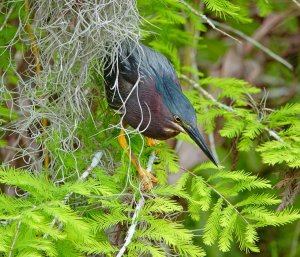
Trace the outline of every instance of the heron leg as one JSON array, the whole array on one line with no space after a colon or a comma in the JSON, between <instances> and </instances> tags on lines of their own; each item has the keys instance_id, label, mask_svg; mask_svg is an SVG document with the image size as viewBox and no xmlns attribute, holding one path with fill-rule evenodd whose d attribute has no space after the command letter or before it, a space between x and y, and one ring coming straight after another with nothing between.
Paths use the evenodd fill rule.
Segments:
<instances>
[{"instance_id":1,"label":"heron leg","mask_svg":"<svg viewBox=\"0 0 300 257\"><path fill-rule=\"evenodd\" d=\"M146 145L149 147L151 147L159 144L159 140L154 139L152 138L146 137ZM154 164L159 164L160 162L160 158L158 156L157 150L154 150L154 154L156 158L155 159Z\"/></svg>"},{"instance_id":2,"label":"heron leg","mask_svg":"<svg viewBox=\"0 0 300 257\"><path fill-rule=\"evenodd\" d=\"M153 188L153 183L159 182L158 181L156 177L155 177L149 172L140 165L139 162L131 152L130 153L129 147L127 142L125 133L123 129L121 129L118 139L118 141L121 147L125 150L127 150L127 153L131 160L131 161L137 170L141 178L142 182L143 185L146 190L149 190Z\"/></svg>"},{"instance_id":3,"label":"heron leg","mask_svg":"<svg viewBox=\"0 0 300 257\"><path fill-rule=\"evenodd\" d=\"M146 137L146 145L149 147L154 146L158 144L158 140L148 137Z\"/></svg>"}]
</instances>

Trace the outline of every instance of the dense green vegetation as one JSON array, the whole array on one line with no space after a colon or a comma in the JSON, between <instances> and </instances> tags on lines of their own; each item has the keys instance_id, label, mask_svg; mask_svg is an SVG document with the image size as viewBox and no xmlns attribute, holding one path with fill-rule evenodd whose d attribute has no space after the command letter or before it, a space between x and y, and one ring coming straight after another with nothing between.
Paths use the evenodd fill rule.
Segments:
<instances>
[{"instance_id":1,"label":"dense green vegetation","mask_svg":"<svg viewBox=\"0 0 300 257\"><path fill-rule=\"evenodd\" d=\"M123 256L145 256L246 256L284 256L295 257L299 255L300 214L297 196L299 192L300 142L299 65L300 58L299 21L300 8L296 1L255 1L229 0L179 1L174 0L124 1L94 1L71 4L62 0L48 1L4 1L0 6L1 85L0 96L0 161L0 256ZM165 142L153 147L145 147L144 137L137 133L128 134L131 149L145 168L153 152L160 158L151 166L159 181L151 191L142 191L137 173L126 153L118 144L119 118L106 104L102 75L102 68L117 43L127 39L139 40L167 56L177 71L185 93L196 109L199 124L210 137L210 146L215 149L221 164L218 168L207 162L199 163L193 168L180 167L178 153ZM180 168L186 170L173 185L168 183L169 174L178 172ZM193 142L184 135L178 135L177 141Z\"/></svg>"}]
</instances>

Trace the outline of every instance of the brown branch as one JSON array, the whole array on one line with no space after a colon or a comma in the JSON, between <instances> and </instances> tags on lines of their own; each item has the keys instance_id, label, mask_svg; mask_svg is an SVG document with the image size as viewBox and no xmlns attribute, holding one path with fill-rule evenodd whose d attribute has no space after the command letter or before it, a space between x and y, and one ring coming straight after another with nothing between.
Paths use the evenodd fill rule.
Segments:
<instances>
[{"instance_id":1,"label":"brown branch","mask_svg":"<svg viewBox=\"0 0 300 257\"><path fill-rule=\"evenodd\" d=\"M231 38L238 42L238 43L242 43L240 40L231 35L224 31L225 30L233 33L237 35L248 42L249 43L255 46L270 56L274 59L281 63L288 68L292 70L293 66L288 62L284 59L266 47L256 40L256 39L249 36L240 31L220 22L209 19L206 15L200 13L196 10L190 5L183 0L177 0L178 2L182 4L186 7L193 13L197 16L203 19L210 27L226 36Z\"/></svg>"},{"instance_id":2,"label":"brown branch","mask_svg":"<svg viewBox=\"0 0 300 257\"><path fill-rule=\"evenodd\" d=\"M293 204L297 195L299 194L300 190L300 170L295 170L297 171L291 171L286 173L284 179L277 184L277 188L283 189L283 192L281 193L282 199L282 203L278 206L277 211L281 211L287 207L289 205Z\"/></svg>"},{"instance_id":3,"label":"brown branch","mask_svg":"<svg viewBox=\"0 0 300 257\"><path fill-rule=\"evenodd\" d=\"M236 170L237 164L239 158L239 154L237 146L238 145L239 137L235 137L233 140L232 145L232 156L231 169L232 171Z\"/></svg>"},{"instance_id":4,"label":"brown branch","mask_svg":"<svg viewBox=\"0 0 300 257\"><path fill-rule=\"evenodd\" d=\"M225 24L219 23L220 22L215 22L215 24L222 28L232 32L239 36L245 40L249 43L255 46L268 55L282 64L291 70L293 69L293 66L288 62L284 59L269 49L253 38L247 35L242 32L231 27Z\"/></svg>"}]
</instances>

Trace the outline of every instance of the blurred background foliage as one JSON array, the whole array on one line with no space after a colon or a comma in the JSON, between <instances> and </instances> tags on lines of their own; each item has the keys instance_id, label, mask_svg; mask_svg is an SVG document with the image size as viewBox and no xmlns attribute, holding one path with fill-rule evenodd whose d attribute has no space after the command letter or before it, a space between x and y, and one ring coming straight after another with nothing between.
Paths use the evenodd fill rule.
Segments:
<instances>
[{"instance_id":1,"label":"blurred background foliage","mask_svg":"<svg viewBox=\"0 0 300 257\"><path fill-rule=\"evenodd\" d=\"M207 134L207 140L223 166L218 170L205 162L202 154L184 134L152 148L144 148L142 136L134 134L130 135L131 150L140 156L141 163L146 167L149 155L155 150L161 161L152 167L160 181L152 192L140 192L136 173L117 141L119 119L107 106L101 73L103 63L95 58L87 60L88 72L83 85L73 85L83 94L80 100L72 90L69 96L81 110L82 117L77 118L72 104L66 106L66 124L56 126L61 105L59 96L65 94L63 82L59 87L51 80L42 80L49 70L37 71L39 55L33 49L45 50L42 39L47 37L48 31L37 25L36 19L39 8L37 1L5 1L0 4L1 89L0 94L0 159L3 164L0 174L1 189L0 208L0 256L115 256L124 243L128 228L134 223L132 218L140 199L146 199L138 220L137 230L124 256L204 256L246 256L280 256L295 257L300 255L299 238L300 232L299 209L300 125L299 83L300 61L300 5L298 1L279 0L275 1L209 0L177 1L171 0L127 1L136 5L140 20L139 28L131 28L143 43L166 55L177 71L184 90L196 109L199 124ZM56 6L67 6L65 0L51 2L58 15L65 15L71 24L65 32L71 35L74 31L73 23L79 22L84 4L79 1L68 7L71 12L64 12ZM81 174L89 169L95 153L102 153L90 179L81 182ZM61 60L61 51L54 51L49 66L54 69ZM97 50L96 42L85 37L83 27L80 40L86 40ZM96 1L89 11L94 11L106 1ZM19 126L28 120L28 127ZM81 69L74 65L75 74ZM41 100L46 94L45 105Z\"/></svg>"}]
</instances>

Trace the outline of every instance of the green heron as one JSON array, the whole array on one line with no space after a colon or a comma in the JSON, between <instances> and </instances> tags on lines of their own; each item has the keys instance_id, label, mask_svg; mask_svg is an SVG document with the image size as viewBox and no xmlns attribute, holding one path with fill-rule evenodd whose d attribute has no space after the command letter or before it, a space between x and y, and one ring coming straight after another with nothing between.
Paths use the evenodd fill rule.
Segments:
<instances>
[{"instance_id":1,"label":"green heron","mask_svg":"<svg viewBox=\"0 0 300 257\"><path fill-rule=\"evenodd\" d=\"M213 163L217 166L217 162L198 130L195 110L187 98L182 92L178 78L172 65L165 56L140 43L138 45L128 44L123 44L116 62L106 69L104 73L107 100L110 107L119 111L122 115L122 121L124 125L129 125L146 136L147 144L153 144L154 140L165 140L173 137L177 135L181 132L187 133ZM146 189L151 189L157 179L142 167L130 151L128 150L131 160L138 172ZM122 128L118 140L123 149L128 149L125 133Z\"/></svg>"}]
</instances>

